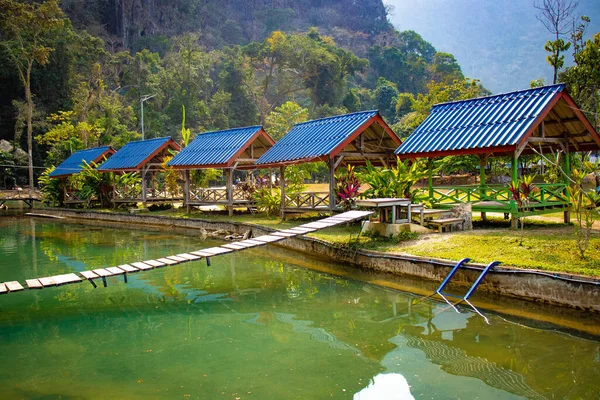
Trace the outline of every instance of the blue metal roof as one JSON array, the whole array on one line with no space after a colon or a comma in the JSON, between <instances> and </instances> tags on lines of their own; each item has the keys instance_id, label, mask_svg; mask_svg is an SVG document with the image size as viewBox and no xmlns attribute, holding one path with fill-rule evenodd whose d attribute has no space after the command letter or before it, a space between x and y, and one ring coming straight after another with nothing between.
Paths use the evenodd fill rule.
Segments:
<instances>
[{"instance_id":1,"label":"blue metal roof","mask_svg":"<svg viewBox=\"0 0 600 400\"><path fill-rule=\"evenodd\" d=\"M370 119L377 115L378 111L372 110L319 119L297 124L280 140L262 156L257 160L256 164L270 164L293 161L315 159L329 154L362 125Z\"/></svg>"},{"instance_id":2,"label":"blue metal roof","mask_svg":"<svg viewBox=\"0 0 600 400\"><path fill-rule=\"evenodd\" d=\"M170 137L164 137L162 138L158 138L140 141L133 141L126 144L98 168L99 171L136 169L140 167L143 162L168 142L172 140Z\"/></svg>"},{"instance_id":3,"label":"blue metal roof","mask_svg":"<svg viewBox=\"0 0 600 400\"><path fill-rule=\"evenodd\" d=\"M92 148L78 151L74 153L64 161L48 175L51 177L66 176L78 173L83 169L82 166L85 161L88 164L98 159L107 152L112 150L110 146L104 146L102 147Z\"/></svg>"},{"instance_id":4,"label":"blue metal roof","mask_svg":"<svg viewBox=\"0 0 600 400\"><path fill-rule=\"evenodd\" d=\"M231 159L241 150L250 144L249 141L258 131L262 129L262 125L209 132L200 134L185 148L168 163L169 166L194 166L217 165L228 164Z\"/></svg>"},{"instance_id":5,"label":"blue metal roof","mask_svg":"<svg viewBox=\"0 0 600 400\"><path fill-rule=\"evenodd\" d=\"M395 152L399 155L431 153L432 157L437 152L467 152L474 149L491 149L501 147L517 145L551 101L564 90L564 85L560 84L473 99L439 104L433 107L430 114L425 120L402 144Z\"/></svg>"}]
</instances>

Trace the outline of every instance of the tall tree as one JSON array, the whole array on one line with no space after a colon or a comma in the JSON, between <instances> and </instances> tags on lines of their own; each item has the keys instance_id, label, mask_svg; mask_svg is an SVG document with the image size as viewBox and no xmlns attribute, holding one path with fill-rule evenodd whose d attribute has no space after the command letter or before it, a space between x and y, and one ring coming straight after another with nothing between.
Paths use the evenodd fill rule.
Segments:
<instances>
[{"instance_id":1,"label":"tall tree","mask_svg":"<svg viewBox=\"0 0 600 400\"><path fill-rule=\"evenodd\" d=\"M0 20L0 27L3 38L2 42L13 61L25 90L27 130L28 160L28 170L29 190L31 195L34 186L33 169L32 139L33 97L31 90L31 72L35 63L42 65L48 64L50 54L54 49L48 45L48 39L53 30L63 27L64 15L58 4L58 0L49 0L43 3L24 4L13 0L0 0L0 12L2 16Z\"/></svg>"},{"instance_id":2,"label":"tall tree","mask_svg":"<svg viewBox=\"0 0 600 400\"><path fill-rule=\"evenodd\" d=\"M578 5L578 0L536 0L533 5L539 12L537 18L555 38L553 41L548 41L545 46L545 50L551 54L546 58L550 64L554 69L553 83L557 83L558 72L564 64L564 57L563 53L569 49L571 43L560 38L570 32L573 21L573 15Z\"/></svg>"}]
</instances>

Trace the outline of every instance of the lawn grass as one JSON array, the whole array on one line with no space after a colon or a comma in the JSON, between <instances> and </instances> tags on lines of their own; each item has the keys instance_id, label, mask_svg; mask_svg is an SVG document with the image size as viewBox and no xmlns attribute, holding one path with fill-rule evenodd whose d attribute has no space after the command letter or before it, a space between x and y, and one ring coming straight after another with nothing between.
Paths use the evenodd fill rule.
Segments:
<instances>
[{"instance_id":1,"label":"lawn grass","mask_svg":"<svg viewBox=\"0 0 600 400\"><path fill-rule=\"evenodd\" d=\"M504 265L518 268L543 270L554 272L564 272L589 276L600 277L600 238L597 233L592 238L584 260L580 257L576 245L572 226L562 228L537 228L525 230L524 235L523 246L520 245L520 235L519 231L503 230L477 230L447 235L443 240L421 240L416 243L391 249L395 251L419 256L457 260L467 256L475 262L488 263L494 260L502 261Z\"/></svg>"},{"instance_id":2,"label":"lawn grass","mask_svg":"<svg viewBox=\"0 0 600 400\"><path fill-rule=\"evenodd\" d=\"M600 277L600 232L594 230L585 258L581 258L577 250L573 225L562 224L562 213L533 217L528 217L525 225L523 245L519 246L521 231L510 229L510 223L499 216L491 216L485 221L474 215L473 221L474 231L441 234L435 233L421 235L411 240L403 240L375 237L361 236L359 223L328 228L307 235L343 247L374 250L378 251L442 259L458 260L468 256L473 262L488 263L494 260L502 261L503 265L523 269L537 269L552 272L563 272L596 277ZM199 218L212 221L247 223L277 229L286 229L324 217L315 213L302 214L283 221L278 217L271 217L261 213L255 215L237 212L230 218L226 212L198 211L187 214L184 209L171 209L160 211L153 211L146 214L185 218Z\"/></svg>"}]
</instances>

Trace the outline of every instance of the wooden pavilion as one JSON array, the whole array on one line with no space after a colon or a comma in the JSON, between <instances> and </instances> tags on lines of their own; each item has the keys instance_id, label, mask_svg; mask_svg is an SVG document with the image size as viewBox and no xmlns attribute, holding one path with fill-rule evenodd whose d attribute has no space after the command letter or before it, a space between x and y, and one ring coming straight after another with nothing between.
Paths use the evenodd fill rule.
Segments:
<instances>
[{"instance_id":1,"label":"wooden pavilion","mask_svg":"<svg viewBox=\"0 0 600 400\"><path fill-rule=\"evenodd\" d=\"M102 146L78 151L74 153L65 160L48 175L49 177L63 180L63 200L64 204L80 204L85 202L86 200L79 198L76 190L67 184L67 178L73 175L80 173L83 169L84 164L100 164L105 160L112 156L116 151L109 146Z\"/></svg>"},{"instance_id":2,"label":"wooden pavilion","mask_svg":"<svg viewBox=\"0 0 600 400\"><path fill-rule=\"evenodd\" d=\"M388 165L396 160L395 149L402 143L376 110L355 113L319 119L297 124L279 141L255 163L258 168L280 167L281 189L281 215L283 219L286 212L326 211L331 213L338 210L335 189L335 171L340 165L364 165L368 159L375 164ZM288 165L320 161L327 163L329 171L329 189L327 193L313 192L297 193L292 196L285 194L285 169Z\"/></svg>"},{"instance_id":3,"label":"wooden pavilion","mask_svg":"<svg viewBox=\"0 0 600 400\"><path fill-rule=\"evenodd\" d=\"M168 166L178 169L185 170L185 186L184 190L186 207L189 213L191 206L203 206L212 205L225 206L231 216L235 207L243 206L250 207L254 200L244 190L234 187L233 177L236 170L248 170L256 168L254 164L260 156L264 155L275 143L262 126L251 126L203 133L198 135L192 143L178 154L169 162ZM226 188L198 188L191 185L190 170L208 169L206 168L224 169L226 178Z\"/></svg>"},{"instance_id":4,"label":"wooden pavilion","mask_svg":"<svg viewBox=\"0 0 600 400\"><path fill-rule=\"evenodd\" d=\"M181 147L170 137L159 138L129 142L104 163L98 167L98 171L103 172L123 173L128 172L140 172L142 183L140 188L128 188L128 190L123 190L115 188L113 202L115 203L133 203L142 202L145 206L147 202L166 202L170 201L183 200L183 196L173 196L167 192L164 188L157 188L155 184L155 174L161 171L161 167L164 157L172 155L172 152L180 151ZM148 183L148 178L150 178L150 186Z\"/></svg>"},{"instance_id":5,"label":"wooden pavilion","mask_svg":"<svg viewBox=\"0 0 600 400\"><path fill-rule=\"evenodd\" d=\"M433 107L429 116L397 150L396 154L402 158L428 158L430 167L434 157L458 155L477 155L480 160L480 185L438 187L434 188L432 183L431 166L427 192L430 200L438 208L450 207L458 203L471 203L473 211L480 212L484 218L486 212L497 212L511 215L512 226L516 226L518 216L564 211L565 222L569 221L570 198L567 191L568 179L558 183L536 185L539 189L527 208L519 208L514 200L508 186L486 184L485 168L488 157L507 156L511 158L511 179L514 184L518 181L518 161L520 156L526 154L560 154L564 171L570 175L570 154L574 152L596 151L600 149L600 136L577 106L562 84L559 84L474 99L438 104Z\"/></svg>"}]
</instances>

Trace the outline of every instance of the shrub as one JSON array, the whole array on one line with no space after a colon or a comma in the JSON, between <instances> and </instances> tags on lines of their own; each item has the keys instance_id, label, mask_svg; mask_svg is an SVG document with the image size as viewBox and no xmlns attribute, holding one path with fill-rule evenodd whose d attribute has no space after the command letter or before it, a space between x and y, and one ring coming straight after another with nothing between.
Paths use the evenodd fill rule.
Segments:
<instances>
[{"instance_id":1,"label":"shrub","mask_svg":"<svg viewBox=\"0 0 600 400\"><path fill-rule=\"evenodd\" d=\"M408 198L415 199L416 195L416 191L412 191L412 187L420 180L428 175L428 171L421 161L410 164L408 160L402 161L398 159L396 167L388 168L376 168L368 161L364 172L356 173L362 183L368 184L371 187L364 192L364 196L368 198Z\"/></svg>"},{"instance_id":2,"label":"shrub","mask_svg":"<svg viewBox=\"0 0 600 400\"><path fill-rule=\"evenodd\" d=\"M258 210L265 213L270 216L278 215L281 207L281 192L280 188L274 188L271 190L267 188L262 188L264 189L259 189L254 192L254 197Z\"/></svg>"},{"instance_id":3,"label":"shrub","mask_svg":"<svg viewBox=\"0 0 600 400\"><path fill-rule=\"evenodd\" d=\"M55 167L50 167L43 172L39 178L39 182L41 186L41 190L43 197L42 202L47 205L57 206L63 206L64 202L63 193L64 195L64 182L62 179L54 178L49 177L49 174L54 171Z\"/></svg>"}]
</instances>

